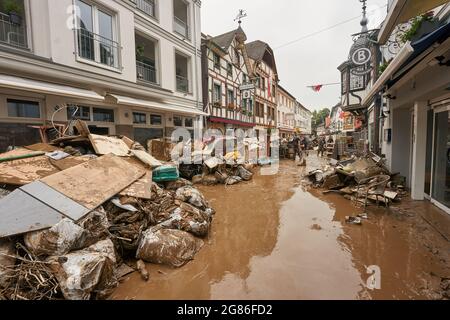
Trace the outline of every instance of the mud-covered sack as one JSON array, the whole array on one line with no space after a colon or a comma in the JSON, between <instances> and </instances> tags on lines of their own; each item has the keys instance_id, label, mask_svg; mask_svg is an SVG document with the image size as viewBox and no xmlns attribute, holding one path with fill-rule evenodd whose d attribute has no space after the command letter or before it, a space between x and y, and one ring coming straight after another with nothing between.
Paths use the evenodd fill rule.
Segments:
<instances>
[{"instance_id":1,"label":"mud-covered sack","mask_svg":"<svg viewBox=\"0 0 450 320\"><path fill-rule=\"evenodd\" d=\"M239 177L240 177L245 181L250 181L252 179L253 175L253 173L252 173L246 169L242 166L239 166L238 169Z\"/></svg>"},{"instance_id":2,"label":"mud-covered sack","mask_svg":"<svg viewBox=\"0 0 450 320\"><path fill-rule=\"evenodd\" d=\"M77 245L77 249L81 249L93 245L99 241L104 240L109 236L109 230L110 224L106 213L102 206L96 210L90 213L80 221L79 220L78 225L84 229L83 234Z\"/></svg>"},{"instance_id":3,"label":"mud-covered sack","mask_svg":"<svg viewBox=\"0 0 450 320\"><path fill-rule=\"evenodd\" d=\"M11 278L15 276L14 272L10 269L14 267L16 260L14 257L15 253L15 249L14 242L10 241L6 239L0 239L0 288L7 288L11 281Z\"/></svg>"},{"instance_id":4,"label":"mud-covered sack","mask_svg":"<svg viewBox=\"0 0 450 320\"><path fill-rule=\"evenodd\" d=\"M66 255L50 257L47 259L60 285L63 295L66 300L89 300L94 294L103 294L117 285L117 280L115 276L116 258L115 250L112 241L108 239L99 242L83 250L73 252Z\"/></svg>"},{"instance_id":5,"label":"mud-covered sack","mask_svg":"<svg viewBox=\"0 0 450 320\"><path fill-rule=\"evenodd\" d=\"M199 251L203 244L202 240L196 238L189 233L184 231L171 229L165 229L151 228L144 232L142 236L141 241L138 248L136 257L150 263L161 264L176 267L180 267L194 259L195 254Z\"/></svg>"},{"instance_id":6,"label":"mud-covered sack","mask_svg":"<svg viewBox=\"0 0 450 320\"><path fill-rule=\"evenodd\" d=\"M79 243L82 238L84 233L84 229L73 222L72 220L65 218L49 229L42 231L38 231L27 233L24 237L24 241L28 249L35 255L40 256L63 255L79 247Z\"/></svg>"},{"instance_id":7,"label":"mud-covered sack","mask_svg":"<svg viewBox=\"0 0 450 320\"><path fill-rule=\"evenodd\" d=\"M182 187L188 186L192 186L193 183L185 179L181 178L178 179L178 180L165 183L165 188L168 190L172 190L174 191Z\"/></svg>"},{"instance_id":8,"label":"mud-covered sack","mask_svg":"<svg viewBox=\"0 0 450 320\"><path fill-rule=\"evenodd\" d=\"M241 177L237 176L231 176L227 178L225 182L226 185L232 185L237 184L243 181L243 179Z\"/></svg>"},{"instance_id":9,"label":"mud-covered sack","mask_svg":"<svg viewBox=\"0 0 450 320\"><path fill-rule=\"evenodd\" d=\"M185 203L181 203L180 206L172 211L168 220L160 224L162 226L173 229L177 229L185 231L197 236L202 237L206 236L209 232L211 220L211 215L205 211L199 209L189 204Z\"/></svg>"},{"instance_id":10,"label":"mud-covered sack","mask_svg":"<svg viewBox=\"0 0 450 320\"><path fill-rule=\"evenodd\" d=\"M206 209L204 208L210 207L209 206L202 193L198 190L197 189L190 186L184 186L186 187L179 188L176 192L176 199L181 201L183 202L187 202L195 206L196 207Z\"/></svg>"}]
</instances>

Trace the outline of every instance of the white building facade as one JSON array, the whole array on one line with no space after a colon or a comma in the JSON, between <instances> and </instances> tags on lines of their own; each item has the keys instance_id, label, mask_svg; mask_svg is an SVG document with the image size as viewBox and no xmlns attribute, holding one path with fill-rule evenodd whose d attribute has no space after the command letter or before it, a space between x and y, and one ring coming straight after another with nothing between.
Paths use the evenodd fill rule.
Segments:
<instances>
[{"instance_id":1,"label":"white building facade","mask_svg":"<svg viewBox=\"0 0 450 320\"><path fill-rule=\"evenodd\" d=\"M201 79L201 62L200 1L193 0L123 0L14 0L20 8L20 22L0 2L0 137L0 150L9 145L20 145L38 140L38 132L29 126L42 126L56 124L71 124L70 119L79 118L86 121L93 133L126 135L144 144L150 139L170 136L174 128L183 127L192 132L196 129L202 130L203 115Z\"/></svg>"}]
</instances>

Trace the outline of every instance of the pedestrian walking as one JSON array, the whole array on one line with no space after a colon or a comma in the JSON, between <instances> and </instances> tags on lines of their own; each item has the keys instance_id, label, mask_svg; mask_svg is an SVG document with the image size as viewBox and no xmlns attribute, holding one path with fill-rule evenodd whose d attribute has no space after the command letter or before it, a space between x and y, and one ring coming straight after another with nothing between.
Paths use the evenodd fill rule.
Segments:
<instances>
[{"instance_id":1,"label":"pedestrian walking","mask_svg":"<svg viewBox=\"0 0 450 320\"><path fill-rule=\"evenodd\" d=\"M323 157L324 156L325 146L325 139L324 137L320 137L318 143L318 155L319 157Z\"/></svg>"}]
</instances>

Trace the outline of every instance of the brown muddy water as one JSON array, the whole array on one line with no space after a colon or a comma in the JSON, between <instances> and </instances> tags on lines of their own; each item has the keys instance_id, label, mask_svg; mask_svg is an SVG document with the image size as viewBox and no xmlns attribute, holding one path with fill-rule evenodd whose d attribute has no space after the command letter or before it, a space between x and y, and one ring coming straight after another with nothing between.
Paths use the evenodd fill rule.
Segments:
<instances>
[{"instance_id":1,"label":"brown muddy water","mask_svg":"<svg viewBox=\"0 0 450 320\"><path fill-rule=\"evenodd\" d=\"M217 211L209 237L205 241L205 245L192 262L177 270L155 265L147 265L151 279L146 283L135 273L127 277L112 295L111 299L324 299L425 299L440 298L435 292L439 286L440 277L450 277L448 254L450 250L449 243L430 225L424 222L418 212L432 210L431 206L410 204L405 210L400 210L371 207L368 211L369 220L364 220L362 226L345 224L345 216L358 214L363 211L339 195L323 195L317 190L308 190L300 184L304 168L298 167L291 161L282 161L278 175L270 176L255 175L253 181L233 186L200 187ZM370 290L366 287L369 266L380 266L381 289ZM318 161L315 156L309 156L308 165L316 166Z\"/></svg>"}]
</instances>

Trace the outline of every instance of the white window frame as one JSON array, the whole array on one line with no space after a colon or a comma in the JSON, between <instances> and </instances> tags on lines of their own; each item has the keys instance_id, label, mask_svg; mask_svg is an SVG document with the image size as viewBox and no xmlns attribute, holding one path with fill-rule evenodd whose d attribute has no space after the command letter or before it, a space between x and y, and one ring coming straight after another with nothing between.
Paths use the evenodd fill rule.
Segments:
<instances>
[{"instance_id":1,"label":"white window frame","mask_svg":"<svg viewBox=\"0 0 450 320\"><path fill-rule=\"evenodd\" d=\"M117 56L118 63L117 68L106 65L100 62L100 47L97 41L94 41L94 60L84 58L79 55L78 44L78 38L77 33L80 28L78 24L78 16L75 20L75 28L74 32L75 42L75 49L76 61L91 65L112 71L121 73L122 69L122 59L121 55L122 49L119 36L120 32L119 25L118 13L112 9L106 7L95 2L91 0L73 0L73 5L76 6L78 1L84 2L86 4L91 6L92 10L92 15L93 33L99 35L99 17L98 19L99 10L112 16L112 36L113 36L111 40L117 43L118 47L117 53L118 57Z\"/></svg>"},{"instance_id":2,"label":"white window frame","mask_svg":"<svg viewBox=\"0 0 450 320\"><path fill-rule=\"evenodd\" d=\"M174 75L175 81L175 92L180 93L178 94L192 95L193 82L192 70L192 57L189 55L175 48L174 52L174 56L175 72L175 77ZM181 91L178 90L177 85L176 61L176 58L177 54L187 59L187 74L188 86L188 90L187 92Z\"/></svg>"},{"instance_id":3,"label":"white window frame","mask_svg":"<svg viewBox=\"0 0 450 320\"><path fill-rule=\"evenodd\" d=\"M174 2L177 0L172 0L172 23L173 33L178 36L183 38L183 40L191 41L192 37L191 32L192 34L191 19L191 4L188 2L184 0L178 0L184 2L187 8L187 33L186 37L175 31L175 7Z\"/></svg>"}]
</instances>

